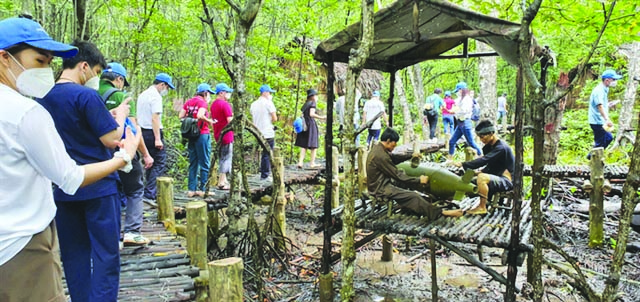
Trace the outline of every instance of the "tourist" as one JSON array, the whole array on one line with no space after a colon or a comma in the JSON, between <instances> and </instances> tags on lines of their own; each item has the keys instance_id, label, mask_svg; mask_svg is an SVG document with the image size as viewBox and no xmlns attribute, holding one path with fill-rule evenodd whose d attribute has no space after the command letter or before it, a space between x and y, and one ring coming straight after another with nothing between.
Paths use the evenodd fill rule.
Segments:
<instances>
[{"instance_id":1,"label":"tourist","mask_svg":"<svg viewBox=\"0 0 640 302\"><path fill-rule=\"evenodd\" d=\"M440 96L442 93L442 89L436 88L433 93L433 94L426 98L424 107L423 108L423 122L424 126L427 122L429 125L429 133L430 142L436 142L437 139L436 136L438 117L438 115L442 108L444 103L442 98Z\"/></svg>"},{"instance_id":2,"label":"tourist","mask_svg":"<svg viewBox=\"0 0 640 302\"><path fill-rule=\"evenodd\" d=\"M216 100L211 104L210 111L212 120L217 121L213 125L214 137L220 146L219 163L218 173L219 171L218 188L224 190L230 190L230 185L227 176L232 170L232 162L234 135L234 131L230 131L221 137L222 130L233 120L233 111L231 105L228 101L231 96L231 94L234 90L224 83L220 83L216 85Z\"/></svg>"},{"instance_id":3,"label":"tourist","mask_svg":"<svg viewBox=\"0 0 640 302\"><path fill-rule=\"evenodd\" d=\"M380 92L376 90L372 94L371 99L367 100L365 103L363 111L363 120L365 124L369 122L381 112L382 112L382 118L385 122L386 125L388 125L388 120L383 102L380 99ZM370 146L371 141L379 139L382 125L379 117L371 125L368 130L367 142L367 146Z\"/></svg>"},{"instance_id":4,"label":"tourist","mask_svg":"<svg viewBox=\"0 0 640 302\"><path fill-rule=\"evenodd\" d=\"M445 91L444 105L442 107L442 117L444 129L445 137L446 135L448 139L453 134L455 122L454 124L454 116L455 110L454 112L455 100L451 96L451 91Z\"/></svg>"},{"instance_id":5,"label":"tourist","mask_svg":"<svg viewBox=\"0 0 640 302\"><path fill-rule=\"evenodd\" d=\"M466 83L464 82L459 82L453 92L458 94L458 98L456 101L456 105L458 109L455 113L456 127L452 136L449 142L449 149L448 158L451 160L455 152L456 145L461 136L464 136L468 145L476 150L478 157L483 153L474 141L472 131L473 127L471 118L473 107L473 101Z\"/></svg>"},{"instance_id":6,"label":"tourist","mask_svg":"<svg viewBox=\"0 0 640 302\"><path fill-rule=\"evenodd\" d=\"M609 87L617 87L617 80L622 79L621 75L617 74L614 70L609 69L604 71L601 77L601 81L592 91L589 101L588 121L593 132L594 140L594 148L602 147L603 149L607 148L613 139L612 134L604 128L610 129L614 125L609 117L609 112L608 97ZM590 158L590 154L589 152L588 158Z\"/></svg>"},{"instance_id":7,"label":"tourist","mask_svg":"<svg viewBox=\"0 0 640 302\"><path fill-rule=\"evenodd\" d=\"M319 145L319 130L315 119L325 120L327 116L322 116L318 115L316 110L318 93L315 89L307 89L307 100L301 109L306 126L306 130L297 134L295 142L295 146L300 147L301 148L298 160L297 167L302 169L304 160L306 156L306 150L310 149L310 168L319 168L320 166L316 164L316 152Z\"/></svg>"},{"instance_id":8,"label":"tourist","mask_svg":"<svg viewBox=\"0 0 640 302\"><path fill-rule=\"evenodd\" d=\"M256 101L251 104L250 111L254 124L261 133L271 150L273 150L275 145L275 128L273 123L277 121L277 114L275 106L272 100L273 96L272 93L277 92L268 85L264 84L259 88L260 96ZM269 157L269 150L262 150L260 166L260 177L262 180L266 180L270 177L271 167Z\"/></svg>"}]
</instances>

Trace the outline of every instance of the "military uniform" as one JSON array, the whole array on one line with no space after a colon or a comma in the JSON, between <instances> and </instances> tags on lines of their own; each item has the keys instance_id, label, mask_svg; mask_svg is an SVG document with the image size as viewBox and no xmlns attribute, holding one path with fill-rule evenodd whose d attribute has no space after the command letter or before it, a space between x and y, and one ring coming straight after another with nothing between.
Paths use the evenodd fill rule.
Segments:
<instances>
[{"instance_id":1,"label":"military uniform","mask_svg":"<svg viewBox=\"0 0 640 302\"><path fill-rule=\"evenodd\" d=\"M420 186L420 179L415 177L411 177L399 172L395 165L408 159L408 157L404 157L393 155L385 149L381 143L379 143L373 146L367 158L367 183L369 192L376 198L388 198L396 201L402 207L409 210L416 215L429 217L430 220L434 220L441 216L442 210L434 206L415 191L411 191L400 187L401 186L406 188Z\"/></svg>"}]
</instances>

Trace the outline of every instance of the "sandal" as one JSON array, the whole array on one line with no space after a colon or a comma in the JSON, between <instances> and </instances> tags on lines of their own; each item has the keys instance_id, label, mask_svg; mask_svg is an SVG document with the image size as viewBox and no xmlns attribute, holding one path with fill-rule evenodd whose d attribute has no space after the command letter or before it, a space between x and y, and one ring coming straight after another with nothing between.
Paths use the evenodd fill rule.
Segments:
<instances>
[{"instance_id":1,"label":"sandal","mask_svg":"<svg viewBox=\"0 0 640 302\"><path fill-rule=\"evenodd\" d=\"M310 165L309 168L312 169L318 169L322 167L322 166L318 164L313 164L315 165Z\"/></svg>"},{"instance_id":2,"label":"sandal","mask_svg":"<svg viewBox=\"0 0 640 302\"><path fill-rule=\"evenodd\" d=\"M194 197L196 194L194 191L188 191L186 195L188 198Z\"/></svg>"}]
</instances>

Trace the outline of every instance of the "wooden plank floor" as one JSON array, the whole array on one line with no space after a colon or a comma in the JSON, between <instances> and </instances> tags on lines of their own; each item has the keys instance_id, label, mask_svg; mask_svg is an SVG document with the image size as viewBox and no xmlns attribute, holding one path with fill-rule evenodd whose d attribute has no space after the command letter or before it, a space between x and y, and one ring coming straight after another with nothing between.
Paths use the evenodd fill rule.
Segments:
<instances>
[{"instance_id":1,"label":"wooden plank floor","mask_svg":"<svg viewBox=\"0 0 640 302\"><path fill-rule=\"evenodd\" d=\"M145 208L145 216L142 228L142 234L152 242L145 246L125 247L121 252L121 262L120 285L118 297L118 301L192 301L195 296L193 278L199 276L199 269L190 265L189 258L185 247L177 236L167 232L162 224L157 224L157 210Z\"/></svg>"}]
</instances>

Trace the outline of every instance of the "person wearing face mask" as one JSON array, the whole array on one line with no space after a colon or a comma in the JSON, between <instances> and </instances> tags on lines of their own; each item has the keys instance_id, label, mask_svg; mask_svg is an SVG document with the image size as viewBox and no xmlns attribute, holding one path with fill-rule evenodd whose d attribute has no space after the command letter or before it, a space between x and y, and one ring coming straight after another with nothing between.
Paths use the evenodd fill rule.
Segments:
<instances>
[{"instance_id":1,"label":"person wearing face mask","mask_svg":"<svg viewBox=\"0 0 640 302\"><path fill-rule=\"evenodd\" d=\"M198 119L198 127L201 133L197 139L189 139L188 143L189 159L188 190L187 197L200 196L205 196L204 191L206 183L208 179L211 149L210 130L210 125L214 123L208 112L208 106L213 92L211 86L206 83L202 83L197 87L195 96L184 104L182 109L179 114L179 118L191 117Z\"/></svg>"},{"instance_id":2,"label":"person wearing face mask","mask_svg":"<svg viewBox=\"0 0 640 302\"><path fill-rule=\"evenodd\" d=\"M250 110L254 124L260 131L271 149L273 150L275 143L275 128L273 123L277 121L277 116L276 109L272 100L273 95L276 91L272 89L269 85L265 84L259 87L260 96L256 101L251 104ZM271 168L269 158L269 154L268 150L262 150L260 168L260 175L262 180L269 180Z\"/></svg>"},{"instance_id":3,"label":"person wearing face mask","mask_svg":"<svg viewBox=\"0 0 640 302\"><path fill-rule=\"evenodd\" d=\"M609 129L614 126L608 115L608 97L609 87L614 87L617 85L617 81L623 77L611 69L609 69L604 71L601 77L602 80L592 91L589 102L588 120L594 136L594 147L601 147L605 150L614 138L609 131L605 130L605 126ZM590 159L590 152L586 158Z\"/></svg>"},{"instance_id":4,"label":"person wearing face mask","mask_svg":"<svg viewBox=\"0 0 640 302\"><path fill-rule=\"evenodd\" d=\"M61 254L69 291L73 301L116 301L119 283L120 197L119 188L119 177L116 172L107 177L72 194L67 194L59 189L54 190L54 198L58 207L56 221L58 225ZM87 164L101 161L111 158L126 127L125 121L129 112L129 105L126 99L119 107L127 107L125 115L112 116L97 91L99 84L98 76L106 66L105 58L95 44L85 41L76 41L71 44L78 48L78 54L71 58L64 58L62 65L63 70L56 84L46 96L37 100L51 115L68 152L75 161L81 164ZM132 165L123 171L128 173L132 169ZM87 280L92 280L91 285L87 286Z\"/></svg>"},{"instance_id":5,"label":"person wearing face mask","mask_svg":"<svg viewBox=\"0 0 640 302\"><path fill-rule=\"evenodd\" d=\"M151 203L156 200L157 195L156 178L165 173L166 152L164 148L163 129L161 120L163 109L162 98L168 94L169 89L175 89L172 81L172 77L165 73L158 73L151 86L139 95L137 101L137 121L141 128L144 141L154 162L153 166L145 171L145 184L144 188L143 201Z\"/></svg>"},{"instance_id":6,"label":"person wearing face mask","mask_svg":"<svg viewBox=\"0 0 640 302\"><path fill-rule=\"evenodd\" d=\"M61 246L68 243L68 234L63 234L67 217L59 217L60 213L66 214L68 205L79 208L103 208L104 212L80 221L71 221L82 226L74 230L74 240L79 246L78 250L63 251L65 270L83 260L87 265L82 272L67 271L67 282L73 301L89 301L78 295L78 291L89 291L96 284L103 286L108 293L96 295L94 301L115 301L118 289L119 262L108 263L116 267L106 267L103 258L95 257L90 267L91 256L85 245L90 245L87 233L87 225L94 217L109 220L116 217L118 200L113 199L109 207L97 199L90 203L76 202L65 203L57 200L61 195L72 196L85 195L106 183L115 184L112 173L129 166L141 137L127 128L125 138L121 140L122 130L98 98L85 104L87 108L96 108L91 115L92 120L100 119L105 121L101 130L113 146L119 145L122 149L115 154L100 152L89 161L73 156L79 150L66 144L69 138L61 134L63 129L43 106L29 97L40 98L56 93L55 82L50 64L54 56L70 60L80 52L77 47L54 41L38 23L24 18L10 18L0 22L0 106L4 108L0 112L0 183L0 281L0 302L25 301L67 301L63 288L58 238ZM106 256L105 251L109 249L118 254L117 228L99 243L99 256ZM102 275L107 269L116 275L115 288L109 288ZM120 106L112 112L122 121L128 113L128 106ZM87 124L77 125L77 135L82 136ZM56 184L55 191L51 190L52 182ZM103 187L106 194L112 188ZM78 117L77 122L81 123L84 118Z\"/></svg>"},{"instance_id":7,"label":"person wearing face mask","mask_svg":"<svg viewBox=\"0 0 640 302\"><path fill-rule=\"evenodd\" d=\"M223 190L228 190L230 187L227 178L227 174L231 172L234 136L234 132L232 131L227 132L224 136L221 137L222 129L232 121L233 117L233 111L231 105L228 101L231 96L231 94L234 90L224 83L220 83L216 85L216 98L210 106L210 110L212 119L218 121L213 124L214 135L214 139L221 145L219 157L219 171L218 187Z\"/></svg>"},{"instance_id":8,"label":"person wearing face mask","mask_svg":"<svg viewBox=\"0 0 640 302\"><path fill-rule=\"evenodd\" d=\"M132 162L133 169L128 173L119 170L119 177L122 183L123 198L126 206L125 211L125 222L123 228L122 244L127 246L134 245L145 245L150 241L141 234L141 228L143 220L143 205L142 198L144 189L143 180L143 169L137 152ZM119 106L125 99L129 99L130 109L130 113L125 122L135 126L137 125L135 117L135 106L122 90L125 87L129 86L127 79L127 71L121 63L113 62L108 64L107 68L101 74L98 92L109 110L111 110ZM149 169L153 164L153 160L141 137L138 150L143 156L143 160L145 164L144 168Z\"/></svg>"}]
</instances>

